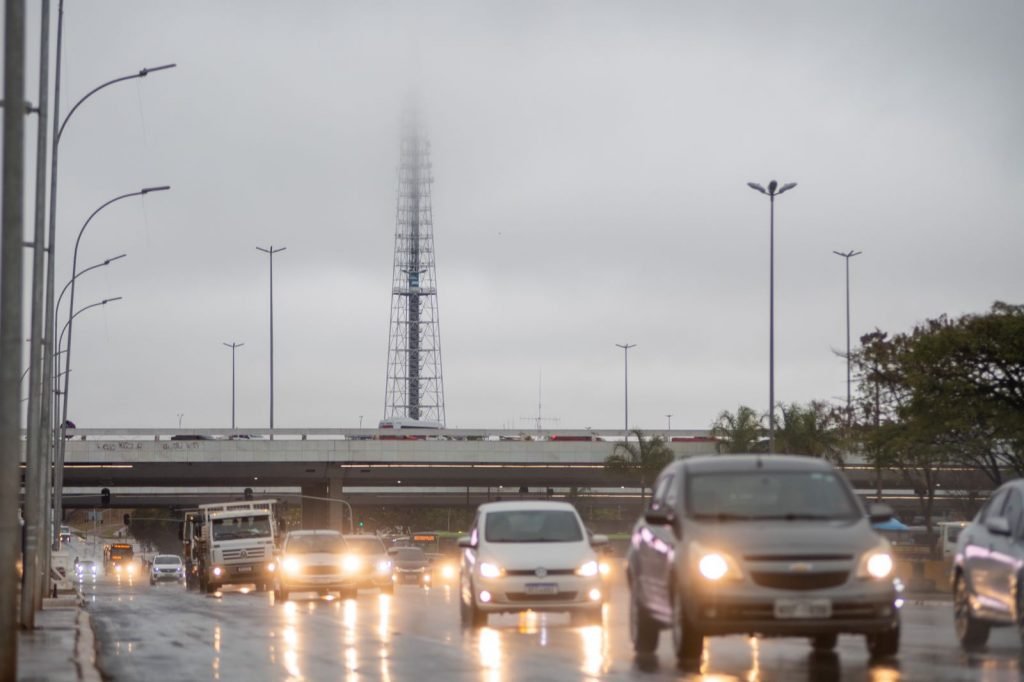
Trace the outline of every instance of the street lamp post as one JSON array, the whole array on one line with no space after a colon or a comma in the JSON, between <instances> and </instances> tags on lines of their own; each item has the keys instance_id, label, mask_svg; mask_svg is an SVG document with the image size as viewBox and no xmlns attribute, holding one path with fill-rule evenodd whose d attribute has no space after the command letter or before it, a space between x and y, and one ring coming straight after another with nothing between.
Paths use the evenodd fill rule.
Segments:
<instances>
[{"instance_id":1,"label":"street lamp post","mask_svg":"<svg viewBox=\"0 0 1024 682\"><path fill-rule=\"evenodd\" d=\"M274 435L273 431L274 427L274 331L273 300L273 258L274 254L286 250L287 246L275 249L272 245L267 249L260 247L255 247L260 251L268 254L269 258L270 292L269 306L270 318L270 425L270 439L273 439Z\"/></svg>"},{"instance_id":2,"label":"street lamp post","mask_svg":"<svg viewBox=\"0 0 1024 682\"><path fill-rule=\"evenodd\" d=\"M624 394L625 398L624 402L625 420L625 427L624 431L625 441L628 441L628 435L629 431L628 418L628 353L629 349L635 347L637 344L614 344L618 347L624 349L624 369L625 379Z\"/></svg>"},{"instance_id":3,"label":"street lamp post","mask_svg":"<svg viewBox=\"0 0 1024 682\"><path fill-rule=\"evenodd\" d=\"M671 431L671 420L672 416L671 414L667 414L666 416L667 420L667 430Z\"/></svg>"},{"instance_id":4,"label":"street lamp post","mask_svg":"<svg viewBox=\"0 0 1024 682\"><path fill-rule=\"evenodd\" d=\"M72 260L72 273L69 304L69 315L67 329L68 338L65 356L65 370L60 425L59 423L60 440L58 444L54 465L54 498L53 502L54 516L53 551L59 551L59 532L62 519L62 502L63 468L66 445L66 428L68 408L70 367L73 329L73 315L77 275L77 256L81 238L93 218L106 207L118 201L135 196L144 196L148 193L169 190L169 186L145 187L138 191L117 196L101 205L88 217L77 235Z\"/></svg>"},{"instance_id":5,"label":"street lamp post","mask_svg":"<svg viewBox=\"0 0 1024 682\"><path fill-rule=\"evenodd\" d=\"M777 181L773 180L769 182L767 190L759 184L752 182L747 183L749 187L770 197L770 337L769 400L769 440L768 453L774 453L775 413L774 384L774 201L775 197L795 187L798 183L788 183L779 187Z\"/></svg>"},{"instance_id":6,"label":"street lamp post","mask_svg":"<svg viewBox=\"0 0 1024 682\"><path fill-rule=\"evenodd\" d=\"M235 390L235 379L236 375L235 370L236 366L235 361L236 349L244 345L244 342L240 343L230 342L232 343L223 342L223 345L230 348L232 352L232 399L231 422L231 428L235 430L235 399L236 395Z\"/></svg>"},{"instance_id":7,"label":"street lamp post","mask_svg":"<svg viewBox=\"0 0 1024 682\"><path fill-rule=\"evenodd\" d=\"M850 355L851 351L850 328L850 305L849 264L851 258L861 254L863 252L850 250L852 251L845 252L833 251L833 253L844 258L845 264L846 332L846 354L847 376L847 406L846 410L847 426L849 428L852 418L851 370L851 360Z\"/></svg>"}]
</instances>

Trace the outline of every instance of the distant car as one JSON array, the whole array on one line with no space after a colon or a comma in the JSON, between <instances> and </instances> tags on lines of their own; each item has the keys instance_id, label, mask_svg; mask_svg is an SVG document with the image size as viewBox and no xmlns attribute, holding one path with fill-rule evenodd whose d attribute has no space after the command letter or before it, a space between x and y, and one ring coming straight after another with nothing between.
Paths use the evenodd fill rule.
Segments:
<instances>
[{"instance_id":1,"label":"distant car","mask_svg":"<svg viewBox=\"0 0 1024 682\"><path fill-rule=\"evenodd\" d=\"M151 585L155 585L157 582L170 581L184 582L185 578L184 564L180 556L174 555L161 554L154 557L151 563L149 581Z\"/></svg>"},{"instance_id":2,"label":"distant car","mask_svg":"<svg viewBox=\"0 0 1024 682\"><path fill-rule=\"evenodd\" d=\"M459 575L459 557L441 553L432 553L426 555L430 563L431 581L434 584L449 583L456 581Z\"/></svg>"},{"instance_id":3,"label":"distant car","mask_svg":"<svg viewBox=\"0 0 1024 682\"><path fill-rule=\"evenodd\" d=\"M172 436L170 440L175 441L199 441L214 440L213 436L198 434L178 434Z\"/></svg>"},{"instance_id":4,"label":"distant car","mask_svg":"<svg viewBox=\"0 0 1024 682\"><path fill-rule=\"evenodd\" d=\"M463 625L474 628L485 626L490 613L526 611L569 611L574 622L586 624L599 623L606 596L602 586L598 558L594 548L608 543L604 535L589 536L575 508L569 503L550 501L489 502L479 507L468 537L459 538L458 545L464 549L460 574L460 611Z\"/></svg>"},{"instance_id":5,"label":"distant car","mask_svg":"<svg viewBox=\"0 0 1024 682\"><path fill-rule=\"evenodd\" d=\"M414 582L422 586L430 584L432 578L429 559L422 549L415 547L398 547L389 551L394 565L394 579L396 583Z\"/></svg>"},{"instance_id":6,"label":"distant car","mask_svg":"<svg viewBox=\"0 0 1024 682\"><path fill-rule=\"evenodd\" d=\"M75 566L75 577L77 581L81 582L87 579L94 579L98 576L99 570L99 566L95 561L89 560L80 560Z\"/></svg>"},{"instance_id":7,"label":"distant car","mask_svg":"<svg viewBox=\"0 0 1024 682\"><path fill-rule=\"evenodd\" d=\"M331 591L340 592L344 597L355 593L361 569L362 559L351 552L341 533L333 530L299 530L288 532L283 541L275 590L276 599L288 600L290 593L310 591L325 594Z\"/></svg>"},{"instance_id":8,"label":"distant car","mask_svg":"<svg viewBox=\"0 0 1024 682\"><path fill-rule=\"evenodd\" d=\"M754 633L770 636L807 637L816 651L833 651L840 633L864 634L872 658L890 657L899 652L901 585L894 575L890 545L869 524L886 520L893 512L886 505L873 505L868 516L845 478L828 463L817 458L780 455L730 455L687 458L670 464L658 475L649 508L634 527L628 557L627 577L630 588L630 632L636 654L654 653L661 628L671 628L675 654L680 661L699 661L705 636Z\"/></svg>"},{"instance_id":9,"label":"distant car","mask_svg":"<svg viewBox=\"0 0 1024 682\"><path fill-rule=\"evenodd\" d=\"M346 552L352 556L358 558L356 569L354 573L357 588L378 588L385 593L393 593L394 589L393 574L393 563L382 540L375 535L345 535Z\"/></svg>"},{"instance_id":10,"label":"distant car","mask_svg":"<svg viewBox=\"0 0 1024 682\"><path fill-rule=\"evenodd\" d=\"M968 526L959 531L952 571L954 619L957 637L964 649L973 649L986 644L991 627L1020 626L1023 638L1022 612L1024 608L1024 508L1024 479L1016 479L1004 484L996 490Z\"/></svg>"}]
</instances>

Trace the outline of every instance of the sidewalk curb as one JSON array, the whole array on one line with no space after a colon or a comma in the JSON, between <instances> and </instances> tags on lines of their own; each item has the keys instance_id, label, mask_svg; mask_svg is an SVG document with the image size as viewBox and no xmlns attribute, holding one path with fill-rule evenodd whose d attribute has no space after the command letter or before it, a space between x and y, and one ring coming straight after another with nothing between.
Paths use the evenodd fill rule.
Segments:
<instances>
[{"instance_id":1,"label":"sidewalk curb","mask_svg":"<svg viewBox=\"0 0 1024 682\"><path fill-rule=\"evenodd\" d=\"M77 625L77 633L75 649L75 662L79 675L79 679L85 682L102 682L103 679L96 665L96 645L94 633L92 629L90 617L85 608L81 607L78 612Z\"/></svg>"}]
</instances>

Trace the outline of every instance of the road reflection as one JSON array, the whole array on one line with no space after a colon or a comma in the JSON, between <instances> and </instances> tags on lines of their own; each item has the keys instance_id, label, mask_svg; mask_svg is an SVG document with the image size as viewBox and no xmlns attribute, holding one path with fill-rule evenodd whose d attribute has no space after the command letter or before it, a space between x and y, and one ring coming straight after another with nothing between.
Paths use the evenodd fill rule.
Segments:
<instances>
[{"instance_id":1,"label":"road reflection","mask_svg":"<svg viewBox=\"0 0 1024 682\"><path fill-rule=\"evenodd\" d=\"M485 682L501 682L502 678L502 640L499 632L489 627L484 627L479 631L478 640L478 658L483 674L481 679Z\"/></svg>"}]
</instances>

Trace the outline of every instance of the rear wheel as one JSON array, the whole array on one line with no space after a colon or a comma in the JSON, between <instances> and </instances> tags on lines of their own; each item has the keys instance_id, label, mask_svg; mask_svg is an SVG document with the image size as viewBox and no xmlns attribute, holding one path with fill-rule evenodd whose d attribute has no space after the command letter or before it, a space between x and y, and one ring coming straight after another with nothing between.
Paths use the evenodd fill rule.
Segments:
<instances>
[{"instance_id":1,"label":"rear wheel","mask_svg":"<svg viewBox=\"0 0 1024 682\"><path fill-rule=\"evenodd\" d=\"M974 617L970 607L968 589L963 575L957 575L954 585L954 620L956 633L962 647L968 649L983 646L987 641L990 629L989 624Z\"/></svg>"},{"instance_id":2,"label":"rear wheel","mask_svg":"<svg viewBox=\"0 0 1024 682\"><path fill-rule=\"evenodd\" d=\"M827 634L817 635L811 638L811 642L814 652L832 652L836 647L838 636L835 632L831 634Z\"/></svg>"},{"instance_id":3,"label":"rear wheel","mask_svg":"<svg viewBox=\"0 0 1024 682\"><path fill-rule=\"evenodd\" d=\"M703 649L703 636L688 620L685 613L685 604L681 590L676 590L673 596L672 623L674 649L679 662L699 659Z\"/></svg>"},{"instance_id":4,"label":"rear wheel","mask_svg":"<svg viewBox=\"0 0 1024 682\"><path fill-rule=\"evenodd\" d=\"M660 627L640 602L635 588L631 588L629 617L630 635L635 653L640 654L650 654L656 650L660 633Z\"/></svg>"}]
</instances>

